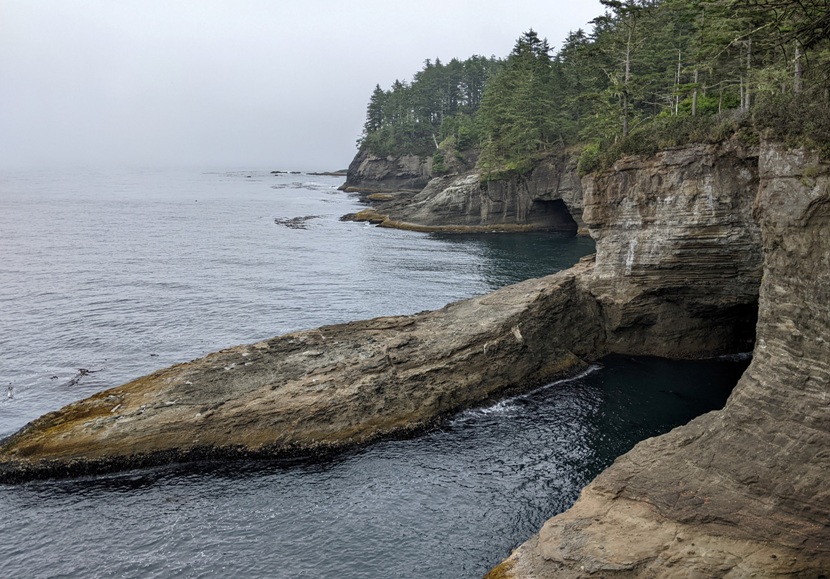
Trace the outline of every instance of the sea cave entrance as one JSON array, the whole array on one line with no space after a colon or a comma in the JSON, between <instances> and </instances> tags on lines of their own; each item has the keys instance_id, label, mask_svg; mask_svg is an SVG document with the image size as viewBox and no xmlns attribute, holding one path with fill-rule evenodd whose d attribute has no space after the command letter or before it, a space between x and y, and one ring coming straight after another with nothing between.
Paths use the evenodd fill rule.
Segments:
<instances>
[{"instance_id":1,"label":"sea cave entrance","mask_svg":"<svg viewBox=\"0 0 830 579\"><path fill-rule=\"evenodd\" d=\"M578 226L567 206L560 198L555 200L534 200L528 214L528 223L542 227L549 230L573 235L577 235Z\"/></svg>"}]
</instances>

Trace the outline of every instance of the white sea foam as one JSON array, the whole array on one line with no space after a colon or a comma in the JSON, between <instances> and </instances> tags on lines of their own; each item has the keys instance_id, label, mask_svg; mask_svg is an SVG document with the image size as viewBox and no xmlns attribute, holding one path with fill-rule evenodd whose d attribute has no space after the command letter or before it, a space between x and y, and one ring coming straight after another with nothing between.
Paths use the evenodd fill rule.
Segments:
<instances>
[{"instance_id":1,"label":"white sea foam","mask_svg":"<svg viewBox=\"0 0 830 579\"><path fill-rule=\"evenodd\" d=\"M562 379L546 384L535 389L528 393L520 396L527 397L533 394L567 383L573 382L582 379L599 370L602 368L602 364L591 364L586 370L574 376Z\"/></svg>"},{"instance_id":2,"label":"white sea foam","mask_svg":"<svg viewBox=\"0 0 830 579\"><path fill-rule=\"evenodd\" d=\"M511 416L520 412L522 408L520 401L525 400L536 393L582 379L602 368L600 364L592 364L584 371L574 376L554 381L537 388L529 392L504 399L497 402L489 406L469 409L462 412L452 419L450 423L452 425L462 424L481 417L488 416Z\"/></svg>"}]
</instances>

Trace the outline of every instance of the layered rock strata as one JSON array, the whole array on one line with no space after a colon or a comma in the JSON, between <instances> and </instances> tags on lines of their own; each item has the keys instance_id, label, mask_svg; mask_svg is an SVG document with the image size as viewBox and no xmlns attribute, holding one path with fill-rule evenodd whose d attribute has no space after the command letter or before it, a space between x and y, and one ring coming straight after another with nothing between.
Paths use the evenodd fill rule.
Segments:
<instances>
[{"instance_id":1,"label":"layered rock strata","mask_svg":"<svg viewBox=\"0 0 830 579\"><path fill-rule=\"evenodd\" d=\"M346 183L340 189L352 192L384 192L402 190L419 191L427 185L432 176L432 158L422 158L416 155L386 156L375 155L366 151L360 151L355 157L348 167Z\"/></svg>"},{"instance_id":2,"label":"layered rock strata","mask_svg":"<svg viewBox=\"0 0 830 579\"><path fill-rule=\"evenodd\" d=\"M762 261L760 229L752 216L753 200L758 187L758 153L730 140L719 145L699 145L666 150L651 158L629 157L618 162L609 170L583 179L584 219L597 246L597 264L591 286L603 310L610 350L617 352L675 357L699 356L721 352L727 343L732 351L752 350Z\"/></svg>"},{"instance_id":3,"label":"layered rock strata","mask_svg":"<svg viewBox=\"0 0 830 579\"><path fill-rule=\"evenodd\" d=\"M752 362L722 411L709 413L661 437L645 440L619 459L588 486L571 509L545 523L539 534L517 549L490 577L751 577L823 577L830 571L830 310L830 164L804 151L789 151L777 145L765 145L760 154L760 181L753 212L763 231L764 273L761 286L757 342ZM603 275L599 254L596 276Z\"/></svg>"},{"instance_id":4,"label":"layered rock strata","mask_svg":"<svg viewBox=\"0 0 830 579\"><path fill-rule=\"evenodd\" d=\"M371 192L363 198L372 205L371 209L352 216L355 220L376 222L383 226L423 231L558 231L574 234L585 228L582 219L582 190L574 158L565 155L545 159L528 175L485 181L476 170L468 170L431 178L418 193L391 187L397 182L385 177L374 179L368 178L369 171L363 170L352 172L344 187L348 190ZM364 159L358 167L368 163ZM358 155L355 161L366 156Z\"/></svg>"},{"instance_id":5,"label":"layered rock strata","mask_svg":"<svg viewBox=\"0 0 830 579\"><path fill-rule=\"evenodd\" d=\"M598 241L598 260L541 280L534 280L421 315L365 321L292 334L254 345L234 348L164 370L97 395L35 421L0 446L0 476L3 480L109 470L153 463L216 456L282 455L325 451L424 426L446 414L510 389L522 388L573 371L611 351L699 356L746 349L736 311L751 310L757 298L759 253L748 246L756 236L748 208L752 196L749 185L738 187L724 175L729 164L749 157L726 145L669 152L653 160L627 162L590 184L590 222ZM645 183L650 183L641 214L624 201ZM619 252L613 246L626 235L639 237L638 250ZM711 230L726 232L724 241L701 253L700 239L712 244ZM683 339L677 327L698 330L699 343ZM683 284L683 268L702 278ZM688 284L709 292L695 301ZM708 267L719 259L733 275L722 275L723 268ZM754 173L737 180L742 184L754 184Z\"/></svg>"}]
</instances>

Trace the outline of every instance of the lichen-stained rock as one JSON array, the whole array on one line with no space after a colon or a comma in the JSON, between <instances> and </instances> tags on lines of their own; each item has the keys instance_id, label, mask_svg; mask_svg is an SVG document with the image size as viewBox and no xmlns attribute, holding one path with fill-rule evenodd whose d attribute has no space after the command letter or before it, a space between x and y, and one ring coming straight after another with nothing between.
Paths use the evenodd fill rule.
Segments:
<instances>
[{"instance_id":1,"label":"lichen-stained rock","mask_svg":"<svg viewBox=\"0 0 830 579\"><path fill-rule=\"evenodd\" d=\"M381 436L426 426L449 413L477 403L506 390L527 387L581 369L604 350L597 305L580 281L593 265L587 261L570 271L517 284L487 295L454 303L434 312L349 323L289 334L256 344L230 348L185 364L180 364L98 394L37 419L0 445L0 480L9 482L28 478L101 472L176 460L241 456L273 456L313 453L363 443ZM552 336L550 327L561 328Z\"/></svg>"},{"instance_id":2,"label":"lichen-stained rock","mask_svg":"<svg viewBox=\"0 0 830 579\"><path fill-rule=\"evenodd\" d=\"M733 141L715 145L696 145L662 151L651 158L627 157L617 162L611 169L583 178L584 219L597 246L594 291L604 308L610 349L619 352L678 357L719 353L725 350L751 351L762 259L760 231L752 215L752 205L758 186L757 151L747 150Z\"/></svg>"},{"instance_id":3,"label":"lichen-stained rock","mask_svg":"<svg viewBox=\"0 0 830 579\"><path fill-rule=\"evenodd\" d=\"M793 151L768 143L760 148L760 181L753 212L761 226L764 251L764 274L760 292L758 334L753 360L723 410L703 416L663 436L644 441L623 456L585 488L573 508L547 521L539 534L521 546L493 572L502 577L566 578L571 577L822 577L830 573L830 164L803 150Z\"/></svg>"}]
</instances>

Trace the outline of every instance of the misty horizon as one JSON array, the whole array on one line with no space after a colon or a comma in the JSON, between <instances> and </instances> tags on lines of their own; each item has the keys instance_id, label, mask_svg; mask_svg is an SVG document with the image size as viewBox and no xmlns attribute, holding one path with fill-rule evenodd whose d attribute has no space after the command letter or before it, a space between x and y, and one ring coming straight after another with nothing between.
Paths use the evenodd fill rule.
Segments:
<instances>
[{"instance_id":1,"label":"misty horizon","mask_svg":"<svg viewBox=\"0 0 830 579\"><path fill-rule=\"evenodd\" d=\"M515 6L494 2L420 3L416 8L368 0L348 6L325 0L281 7L262 1L165 3L158 1L108 3L101 0L39 1L5 0L0 21L0 169L19 169L49 167L213 167L313 171L345 170L357 150L369 97L376 84L388 89L396 79L409 81L426 59L447 61L474 55L506 57L520 34L531 27L558 48L570 30L587 27L589 20L603 12L598 1L569 5L538 1Z\"/></svg>"}]
</instances>

